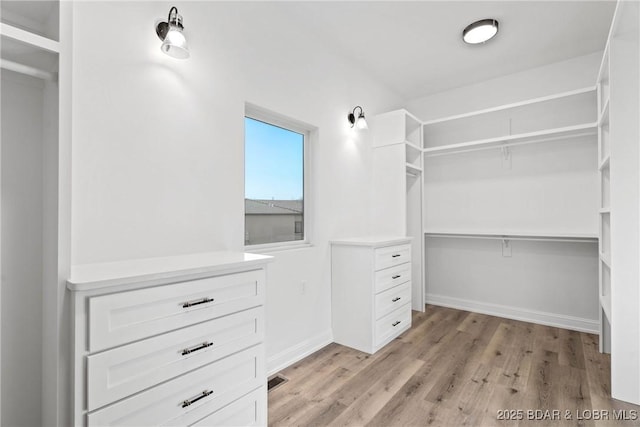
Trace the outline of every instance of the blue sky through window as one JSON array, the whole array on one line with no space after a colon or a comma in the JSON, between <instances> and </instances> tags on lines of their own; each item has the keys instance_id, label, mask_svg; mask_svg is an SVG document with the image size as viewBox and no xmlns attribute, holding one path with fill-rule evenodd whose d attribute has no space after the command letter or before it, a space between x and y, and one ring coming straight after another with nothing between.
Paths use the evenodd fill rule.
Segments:
<instances>
[{"instance_id":1,"label":"blue sky through window","mask_svg":"<svg viewBox=\"0 0 640 427\"><path fill-rule=\"evenodd\" d=\"M302 134L285 129L253 119L245 117L245 198L256 199L299 200L303 198L304 178L303 174L304 154L304 138Z\"/></svg>"}]
</instances>

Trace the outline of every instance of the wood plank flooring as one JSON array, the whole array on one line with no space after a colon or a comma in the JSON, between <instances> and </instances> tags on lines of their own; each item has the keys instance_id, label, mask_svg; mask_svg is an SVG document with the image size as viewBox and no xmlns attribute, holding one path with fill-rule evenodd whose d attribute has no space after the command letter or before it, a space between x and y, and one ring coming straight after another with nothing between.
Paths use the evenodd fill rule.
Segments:
<instances>
[{"instance_id":1,"label":"wood plank flooring","mask_svg":"<svg viewBox=\"0 0 640 427\"><path fill-rule=\"evenodd\" d=\"M273 426L518 426L526 425L545 426L639 426L640 420L615 420L615 416L640 417L640 407L613 400L610 396L610 358L598 352L598 336L436 306L428 306L425 313L413 312L413 327L373 356L336 344L331 344L281 372L289 381L269 392L269 424Z\"/></svg>"}]
</instances>

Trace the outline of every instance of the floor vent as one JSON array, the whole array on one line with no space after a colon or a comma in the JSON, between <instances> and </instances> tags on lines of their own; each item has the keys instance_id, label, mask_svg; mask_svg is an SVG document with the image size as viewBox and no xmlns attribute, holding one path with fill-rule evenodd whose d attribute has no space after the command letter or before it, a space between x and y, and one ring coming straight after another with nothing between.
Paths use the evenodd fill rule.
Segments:
<instances>
[{"instance_id":1,"label":"floor vent","mask_svg":"<svg viewBox=\"0 0 640 427\"><path fill-rule=\"evenodd\" d=\"M268 391L270 391L274 389L288 381L288 379L283 376L279 374L276 374L276 375L268 380Z\"/></svg>"}]
</instances>

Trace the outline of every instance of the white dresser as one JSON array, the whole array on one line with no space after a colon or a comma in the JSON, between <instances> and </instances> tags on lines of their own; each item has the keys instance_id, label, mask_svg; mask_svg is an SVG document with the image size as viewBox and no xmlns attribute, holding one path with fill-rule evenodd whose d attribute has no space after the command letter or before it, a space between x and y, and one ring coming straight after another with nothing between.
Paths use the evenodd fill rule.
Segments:
<instances>
[{"instance_id":1,"label":"white dresser","mask_svg":"<svg viewBox=\"0 0 640 427\"><path fill-rule=\"evenodd\" d=\"M403 237L364 237L335 240L331 242L332 282L332 327L335 342L369 353L374 353L384 346L411 326L411 238Z\"/></svg>"},{"instance_id":2,"label":"white dresser","mask_svg":"<svg viewBox=\"0 0 640 427\"><path fill-rule=\"evenodd\" d=\"M67 287L72 291L73 329L73 423L78 426L192 426L230 426L267 425L266 374L264 340L266 265L273 257L233 252L217 252L172 257L78 266L73 268Z\"/></svg>"}]
</instances>

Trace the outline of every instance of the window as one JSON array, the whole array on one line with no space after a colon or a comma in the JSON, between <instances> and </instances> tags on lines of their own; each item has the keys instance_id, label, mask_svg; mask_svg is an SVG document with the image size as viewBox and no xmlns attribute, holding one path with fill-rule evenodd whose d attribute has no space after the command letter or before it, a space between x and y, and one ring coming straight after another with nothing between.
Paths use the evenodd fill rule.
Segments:
<instances>
[{"instance_id":1,"label":"window","mask_svg":"<svg viewBox=\"0 0 640 427\"><path fill-rule=\"evenodd\" d=\"M270 245L288 243L306 243L305 184L306 145L309 133L308 129L293 121L253 108L248 107L245 118L245 245Z\"/></svg>"}]
</instances>

